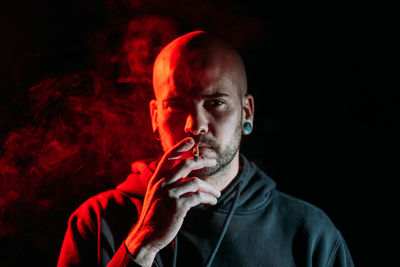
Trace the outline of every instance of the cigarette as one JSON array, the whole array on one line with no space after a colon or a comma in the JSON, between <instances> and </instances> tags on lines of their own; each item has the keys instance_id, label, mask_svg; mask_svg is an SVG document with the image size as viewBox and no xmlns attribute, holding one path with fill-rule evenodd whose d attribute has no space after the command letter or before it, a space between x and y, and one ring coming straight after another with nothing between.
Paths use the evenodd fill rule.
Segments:
<instances>
[{"instance_id":1,"label":"cigarette","mask_svg":"<svg viewBox=\"0 0 400 267\"><path fill-rule=\"evenodd\" d=\"M193 150L193 155L194 161L197 161L199 158L199 149L198 145L194 147Z\"/></svg>"}]
</instances>

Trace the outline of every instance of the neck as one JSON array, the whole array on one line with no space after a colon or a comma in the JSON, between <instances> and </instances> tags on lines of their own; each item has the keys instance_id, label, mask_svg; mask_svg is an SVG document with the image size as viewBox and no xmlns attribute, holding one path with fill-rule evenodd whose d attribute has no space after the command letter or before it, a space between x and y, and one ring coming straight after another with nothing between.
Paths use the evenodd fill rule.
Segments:
<instances>
[{"instance_id":1,"label":"neck","mask_svg":"<svg viewBox=\"0 0 400 267\"><path fill-rule=\"evenodd\" d=\"M212 176L207 177L206 180L208 182L215 186L217 190L223 191L235 178L237 176L239 169L239 151L238 151L231 162L222 170Z\"/></svg>"}]
</instances>

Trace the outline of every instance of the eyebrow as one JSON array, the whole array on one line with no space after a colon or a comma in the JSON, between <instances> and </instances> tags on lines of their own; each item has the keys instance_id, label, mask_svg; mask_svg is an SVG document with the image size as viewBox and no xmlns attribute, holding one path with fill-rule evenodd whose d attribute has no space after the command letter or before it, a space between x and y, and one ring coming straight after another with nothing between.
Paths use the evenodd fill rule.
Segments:
<instances>
[{"instance_id":1,"label":"eyebrow","mask_svg":"<svg viewBox=\"0 0 400 267\"><path fill-rule=\"evenodd\" d=\"M218 92L216 93L210 94L206 94L202 95L202 98L210 99L213 98L224 97L231 98L231 95L226 93ZM176 102L183 101L184 99L184 97L175 95L173 95L168 97L163 101L172 102Z\"/></svg>"},{"instance_id":2,"label":"eyebrow","mask_svg":"<svg viewBox=\"0 0 400 267\"><path fill-rule=\"evenodd\" d=\"M167 97L164 101L182 101L183 99L183 97L174 95L172 96Z\"/></svg>"},{"instance_id":3,"label":"eyebrow","mask_svg":"<svg viewBox=\"0 0 400 267\"><path fill-rule=\"evenodd\" d=\"M230 98L231 97L230 94L218 92L213 94L206 94L201 96L204 98L213 98L222 97L226 97Z\"/></svg>"}]
</instances>

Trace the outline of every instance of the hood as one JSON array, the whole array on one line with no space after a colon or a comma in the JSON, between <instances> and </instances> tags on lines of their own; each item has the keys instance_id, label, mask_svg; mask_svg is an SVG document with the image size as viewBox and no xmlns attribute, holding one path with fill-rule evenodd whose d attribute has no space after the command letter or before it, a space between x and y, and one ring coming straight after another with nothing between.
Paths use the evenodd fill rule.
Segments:
<instances>
[{"instance_id":1,"label":"hood","mask_svg":"<svg viewBox=\"0 0 400 267\"><path fill-rule=\"evenodd\" d=\"M240 197L236 206L235 214L253 212L267 204L270 199L271 192L276 186L275 182L270 178L260 169L253 162L249 162L246 157L241 154L240 157L240 170L238 175L228 187L224 190L216 205L211 208L219 210L224 212L229 210L230 206L230 202L235 198L235 190L240 182ZM137 161L131 164L132 172L123 183L117 186L117 190L123 191L128 194L139 198L143 198L146 192L147 184L156 168L158 161L154 160L152 161ZM195 209L207 209L211 206L199 205Z\"/></svg>"},{"instance_id":2,"label":"hood","mask_svg":"<svg viewBox=\"0 0 400 267\"><path fill-rule=\"evenodd\" d=\"M157 166L158 160L154 159L149 159L151 160L136 161L131 164L131 169L132 173L126 178L126 180L117 186L116 189L124 192L135 197L144 198L147 189L147 185Z\"/></svg>"},{"instance_id":3,"label":"hood","mask_svg":"<svg viewBox=\"0 0 400 267\"><path fill-rule=\"evenodd\" d=\"M240 154L240 168L238 176L234 179L222 193L221 197L218 199L218 203L214 206L217 210L227 212L231 206L230 204L235 197L235 192L239 183L241 183L239 189L240 196L236 205L235 214L254 212L258 209L267 205L270 200L270 196L272 191L276 186L275 182L264 173L261 169L257 167L255 163L248 161L244 155Z\"/></svg>"}]
</instances>

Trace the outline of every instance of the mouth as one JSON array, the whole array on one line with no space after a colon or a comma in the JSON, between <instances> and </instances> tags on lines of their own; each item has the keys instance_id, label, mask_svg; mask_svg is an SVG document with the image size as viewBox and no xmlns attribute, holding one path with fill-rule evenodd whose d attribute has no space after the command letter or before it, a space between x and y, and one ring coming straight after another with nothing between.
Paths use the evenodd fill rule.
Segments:
<instances>
[{"instance_id":1,"label":"mouth","mask_svg":"<svg viewBox=\"0 0 400 267\"><path fill-rule=\"evenodd\" d=\"M213 147L207 144L202 143L198 143L193 147L193 151L192 151L194 159L196 162L201 156L204 157L206 153L207 154L209 153L205 152Z\"/></svg>"},{"instance_id":2,"label":"mouth","mask_svg":"<svg viewBox=\"0 0 400 267\"><path fill-rule=\"evenodd\" d=\"M198 160L198 157L206 158L214 155L215 151L212 147L213 146L205 145L199 145L195 150L197 153L193 155L196 157L196 155Z\"/></svg>"},{"instance_id":3,"label":"mouth","mask_svg":"<svg viewBox=\"0 0 400 267\"><path fill-rule=\"evenodd\" d=\"M211 148L211 146L206 144L198 144L198 147L201 148Z\"/></svg>"},{"instance_id":4,"label":"mouth","mask_svg":"<svg viewBox=\"0 0 400 267\"><path fill-rule=\"evenodd\" d=\"M212 148L212 146L208 144L204 143L197 143L196 142L195 147L202 148Z\"/></svg>"}]
</instances>

